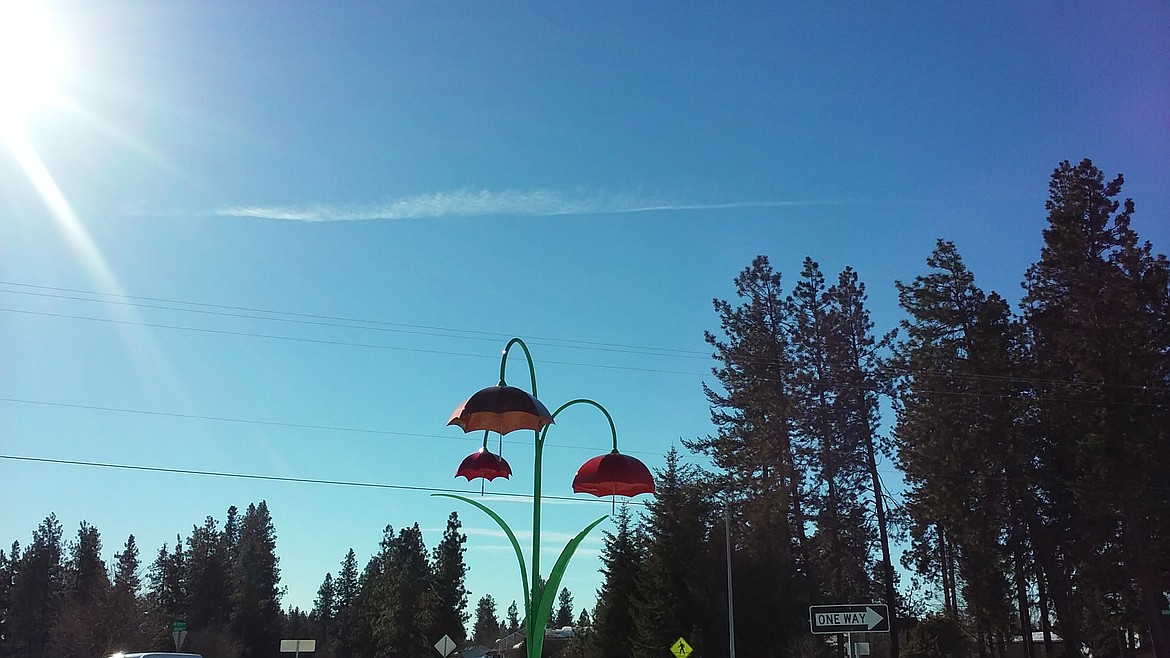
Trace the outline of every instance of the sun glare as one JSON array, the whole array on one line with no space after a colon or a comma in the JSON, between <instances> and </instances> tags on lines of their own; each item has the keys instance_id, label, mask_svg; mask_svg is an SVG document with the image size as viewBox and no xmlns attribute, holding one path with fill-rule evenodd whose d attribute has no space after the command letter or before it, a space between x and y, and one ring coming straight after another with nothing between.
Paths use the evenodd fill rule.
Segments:
<instances>
[{"instance_id":1,"label":"sun glare","mask_svg":"<svg viewBox=\"0 0 1170 658\"><path fill-rule=\"evenodd\" d=\"M54 102L59 92L59 86L64 70L65 58L61 42L54 30L44 4L35 0L0 0L0 136L9 136L20 129L33 113Z\"/></svg>"}]
</instances>

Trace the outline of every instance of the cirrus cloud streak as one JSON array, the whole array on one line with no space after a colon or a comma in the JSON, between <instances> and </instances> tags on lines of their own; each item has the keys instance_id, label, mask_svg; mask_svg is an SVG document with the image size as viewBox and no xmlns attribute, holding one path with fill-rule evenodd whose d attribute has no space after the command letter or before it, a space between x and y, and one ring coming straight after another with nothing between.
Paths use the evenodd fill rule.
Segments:
<instances>
[{"instance_id":1,"label":"cirrus cloud streak","mask_svg":"<svg viewBox=\"0 0 1170 658\"><path fill-rule=\"evenodd\" d=\"M598 194L569 196L555 191L541 189L529 191L462 190L416 195L369 205L253 206L242 205L220 208L213 213L219 216L314 222L389 220L508 215L546 217L569 215L599 215L676 211L687 211L840 205L841 201L749 201L714 203L689 203L650 198L626 194Z\"/></svg>"}]
</instances>

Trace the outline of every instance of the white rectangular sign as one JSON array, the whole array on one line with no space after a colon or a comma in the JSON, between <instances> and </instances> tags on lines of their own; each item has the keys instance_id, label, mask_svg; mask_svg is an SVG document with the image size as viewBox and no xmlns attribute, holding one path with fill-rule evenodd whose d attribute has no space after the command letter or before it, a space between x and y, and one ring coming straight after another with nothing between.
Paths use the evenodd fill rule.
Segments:
<instances>
[{"instance_id":1,"label":"white rectangular sign","mask_svg":"<svg viewBox=\"0 0 1170 658\"><path fill-rule=\"evenodd\" d=\"M280 652L290 653L311 652L315 652L315 648L316 640L312 639L307 639L303 640L281 640L280 647Z\"/></svg>"}]
</instances>

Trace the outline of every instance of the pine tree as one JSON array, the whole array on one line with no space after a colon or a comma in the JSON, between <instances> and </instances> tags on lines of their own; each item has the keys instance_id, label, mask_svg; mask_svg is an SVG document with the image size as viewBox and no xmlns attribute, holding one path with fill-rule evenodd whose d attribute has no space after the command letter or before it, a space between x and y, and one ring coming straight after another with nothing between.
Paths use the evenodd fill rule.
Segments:
<instances>
[{"instance_id":1,"label":"pine tree","mask_svg":"<svg viewBox=\"0 0 1170 658\"><path fill-rule=\"evenodd\" d=\"M181 538L176 537L174 552L168 551L166 543L160 548L155 559L148 570L147 577L148 584L146 598L149 634L151 647L164 650L171 646L170 625L174 620L182 619L186 616L187 596L186 573L186 559Z\"/></svg>"},{"instance_id":2,"label":"pine tree","mask_svg":"<svg viewBox=\"0 0 1170 658\"><path fill-rule=\"evenodd\" d=\"M780 273L774 271L765 256L759 256L735 278L736 293L741 302L736 308L725 300L713 300L725 340L707 331L705 337L721 366L712 370L723 390L722 394L704 384L704 391L711 407L711 417L718 430L716 435L684 443L689 449L706 454L723 473L722 489L732 498L738 512L756 526L769 528L767 546L760 546L784 573L791 573L800 565L794 555L806 555L804 487L793 437L792 349L788 329L791 322L791 307L783 295Z\"/></svg>"},{"instance_id":3,"label":"pine tree","mask_svg":"<svg viewBox=\"0 0 1170 658\"><path fill-rule=\"evenodd\" d=\"M477 645L491 647L501 634L501 626L497 616L497 608L493 597L489 594L480 598L476 606L472 637L472 641Z\"/></svg>"},{"instance_id":4,"label":"pine tree","mask_svg":"<svg viewBox=\"0 0 1170 658\"><path fill-rule=\"evenodd\" d=\"M354 613L354 608L359 592L359 577L355 552L350 548L341 563L337 578L334 585L335 597L335 608L336 636L331 646L333 655L337 658L354 658L357 654L357 629L358 621Z\"/></svg>"},{"instance_id":5,"label":"pine tree","mask_svg":"<svg viewBox=\"0 0 1170 658\"><path fill-rule=\"evenodd\" d=\"M432 649L426 632L433 627L437 599L431 590L431 568L418 524L414 524L394 535L392 527L386 526L379 553L372 557L361 577L360 593L354 607L358 623L357 654L374 658L388 658L411 655L424 655Z\"/></svg>"},{"instance_id":6,"label":"pine tree","mask_svg":"<svg viewBox=\"0 0 1170 658\"><path fill-rule=\"evenodd\" d=\"M853 456L848 462L862 461L857 473L861 489L867 488L873 511L873 526L867 521L868 514L859 507L853 510L857 518L855 537L864 538L872 545L871 535L876 530L880 560L876 566L877 578L892 621L898 619L899 611L890 541L891 518L887 508L883 483L878 468L878 456L891 457L894 449L890 438L878 436L880 394L890 394L890 378L882 372L877 352L890 346L895 333L891 331L878 340L872 333L873 325L866 304L865 287L854 270L848 267L839 274L837 283L826 292L830 303L827 321L830 328L829 362L838 397L839 418L842 426L844 452ZM890 657L899 658L899 630L894 626L890 635Z\"/></svg>"},{"instance_id":7,"label":"pine tree","mask_svg":"<svg viewBox=\"0 0 1170 658\"><path fill-rule=\"evenodd\" d=\"M327 572L323 581L318 589L313 608L309 614L310 626L321 647L320 653L327 657L332 656L332 650L337 632L335 620L337 606L334 583L331 573Z\"/></svg>"},{"instance_id":8,"label":"pine tree","mask_svg":"<svg viewBox=\"0 0 1170 658\"><path fill-rule=\"evenodd\" d=\"M48 652L55 655L107 655L108 645L106 611L111 587L106 566L101 556L101 543L100 534L96 528L82 520L76 539L68 544L69 555L65 565L66 592L59 620L54 628Z\"/></svg>"},{"instance_id":9,"label":"pine tree","mask_svg":"<svg viewBox=\"0 0 1170 658\"><path fill-rule=\"evenodd\" d=\"M811 574L816 580L824 601L868 600L873 589L870 547L874 530L865 513L865 473L863 444L872 434L858 430L858 420L869 421L873 400L858 392L846 353L850 344L843 332L846 326L841 320L839 286L829 290L816 262L807 257L792 298L794 361L794 423L799 467L807 473L807 478L822 484L808 493L808 508L817 529L810 546ZM842 275L856 285L855 276L848 268ZM867 408L857 409L859 401Z\"/></svg>"},{"instance_id":10,"label":"pine tree","mask_svg":"<svg viewBox=\"0 0 1170 658\"><path fill-rule=\"evenodd\" d=\"M655 472L656 495L647 505L647 514L642 518L641 531L645 538L645 558L637 574L636 637L633 655L646 658L661 657L679 637L686 637L696 652L705 655L721 642L724 630L718 621L726 619L721 565L716 563L711 548L714 511L701 484L701 475L697 468L682 463L678 451L673 448L667 453L665 467ZM589 626L587 616L581 625Z\"/></svg>"},{"instance_id":11,"label":"pine tree","mask_svg":"<svg viewBox=\"0 0 1170 658\"><path fill-rule=\"evenodd\" d=\"M437 638L447 634L459 647L466 643L466 632L465 625L469 618L467 611L467 591L465 585L467 567L463 558L465 551L466 536L460 532L461 525L456 512L451 512L442 539L435 549L433 557L433 569L434 593L437 599L434 625L429 634Z\"/></svg>"},{"instance_id":12,"label":"pine tree","mask_svg":"<svg viewBox=\"0 0 1170 658\"><path fill-rule=\"evenodd\" d=\"M506 624L506 630L510 633L517 632L520 628L521 624L518 609L517 603L514 599L509 606L507 611Z\"/></svg>"},{"instance_id":13,"label":"pine tree","mask_svg":"<svg viewBox=\"0 0 1170 658\"><path fill-rule=\"evenodd\" d=\"M10 636L10 621L12 613L11 603L12 591L17 571L17 565L20 559L20 549L19 542L13 541L9 555L0 548L0 657L7 658L10 654L8 647L8 640Z\"/></svg>"},{"instance_id":14,"label":"pine tree","mask_svg":"<svg viewBox=\"0 0 1170 658\"><path fill-rule=\"evenodd\" d=\"M54 513L49 515L36 529L31 541L15 563L15 573L11 589L10 616L5 619L5 648L12 655L18 655L24 658L40 658L44 656L64 599L66 588L62 558L62 528ZM14 560L17 552L14 544Z\"/></svg>"},{"instance_id":15,"label":"pine tree","mask_svg":"<svg viewBox=\"0 0 1170 658\"><path fill-rule=\"evenodd\" d=\"M141 629L146 620L143 603L140 594L142 587L139 554L134 535L130 534L124 544L122 550L114 555L114 577L107 612L107 637L110 642L121 642L123 647L130 646L148 646L148 637Z\"/></svg>"},{"instance_id":16,"label":"pine tree","mask_svg":"<svg viewBox=\"0 0 1170 658\"><path fill-rule=\"evenodd\" d=\"M615 532L604 532L604 546L601 557L604 580L598 592L594 616L594 628L590 635L593 650L595 654L609 658L627 658L632 656L636 633L635 618L635 608L638 595L636 577L642 562L641 542L627 506L623 505L614 516Z\"/></svg>"},{"instance_id":17,"label":"pine tree","mask_svg":"<svg viewBox=\"0 0 1170 658\"><path fill-rule=\"evenodd\" d=\"M228 559L226 538L218 529L216 520L209 515L202 526L195 526L186 541L187 569L186 577L188 600L186 620L191 628L203 631L214 628L223 628L230 618L231 606L231 565Z\"/></svg>"},{"instance_id":18,"label":"pine tree","mask_svg":"<svg viewBox=\"0 0 1170 658\"><path fill-rule=\"evenodd\" d=\"M1087 159L1075 166L1063 161L1052 174L1047 204L1048 220L1041 257L1026 273L1023 309L1030 334L1038 411L1045 432L1037 439L1048 501L1038 551L1065 642L1086 641L1097 654L1122 652L1116 627L1141 621L1158 658L1170 657L1170 616L1163 615L1165 579L1170 570L1166 528L1170 527L1170 451L1165 449L1170 431L1170 265L1164 255L1153 255L1150 243L1141 244L1130 224L1135 209L1132 200L1118 201L1124 181L1120 174L1106 184L1103 173Z\"/></svg>"},{"instance_id":19,"label":"pine tree","mask_svg":"<svg viewBox=\"0 0 1170 658\"><path fill-rule=\"evenodd\" d=\"M808 561L809 494L796 418L795 366L792 339L793 308L782 291L780 274L774 271L765 256L758 256L735 280L738 306L719 299L714 302L724 337L707 332L706 340L714 349L718 366L712 371L723 391L704 386L718 434L683 444L709 457L718 470L711 482L730 510L734 540L736 581L743 584L735 590L737 625L736 644L749 654L773 657L805 632L804 622L815 585Z\"/></svg>"},{"instance_id":20,"label":"pine tree","mask_svg":"<svg viewBox=\"0 0 1170 658\"><path fill-rule=\"evenodd\" d=\"M549 627L558 629L571 626L573 622L573 601L572 596L567 588L562 588L558 595L557 603L557 607L554 614L550 616Z\"/></svg>"},{"instance_id":21,"label":"pine tree","mask_svg":"<svg viewBox=\"0 0 1170 658\"><path fill-rule=\"evenodd\" d=\"M139 552L134 535L130 534L127 539L121 552L114 554L115 570L114 585L115 591L123 593L129 597L137 597L142 587L141 577L139 572L141 564L139 557Z\"/></svg>"},{"instance_id":22,"label":"pine tree","mask_svg":"<svg viewBox=\"0 0 1170 658\"><path fill-rule=\"evenodd\" d=\"M282 637L293 638L307 638L312 636L314 632L314 625L309 614L294 605L286 611L282 612Z\"/></svg>"},{"instance_id":23,"label":"pine tree","mask_svg":"<svg viewBox=\"0 0 1170 658\"><path fill-rule=\"evenodd\" d=\"M69 545L70 554L65 574L70 595L82 602L87 603L95 601L104 595L110 587L110 583L106 566L101 556L102 546L99 530L82 520L78 531L77 539Z\"/></svg>"},{"instance_id":24,"label":"pine tree","mask_svg":"<svg viewBox=\"0 0 1170 658\"><path fill-rule=\"evenodd\" d=\"M1013 400L1019 396L1019 385L1011 366L1011 323L1006 302L995 293L988 295L978 288L953 243L940 240L927 262L932 271L909 284L897 283L900 302L910 317L903 325L906 335L896 346L892 367L901 375L896 430L899 461L907 481L906 506L912 518L912 558L919 573L938 578L943 590L944 612L954 618L960 613L960 596L974 623L978 649L982 652L1008 632L1013 605L1008 574L1012 573L1007 537L1017 510L1007 483L1022 454L1012 448L1021 414Z\"/></svg>"},{"instance_id":25,"label":"pine tree","mask_svg":"<svg viewBox=\"0 0 1170 658\"><path fill-rule=\"evenodd\" d=\"M235 551L232 578L232 615L230 622L233 635L240 644L243 658L259 658L270 654L281 638L280 573L276 551L276 532L265 501L257 504L250 504L240 522L238 544Z\"/></svg>"}]
</instances>

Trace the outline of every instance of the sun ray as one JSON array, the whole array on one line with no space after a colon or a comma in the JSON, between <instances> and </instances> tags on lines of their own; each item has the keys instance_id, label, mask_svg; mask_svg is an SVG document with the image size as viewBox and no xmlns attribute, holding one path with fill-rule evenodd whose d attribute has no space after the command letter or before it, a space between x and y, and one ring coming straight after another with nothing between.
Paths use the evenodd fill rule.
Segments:
<instances>
[{"instance_id":1,"label":"sun ray","mask_svg":"<svg viewBox=\"0 0 1170 658\"><path fill-rule=\"evenodd\" d=\"M63 193L35 151L21 133L6 136L5 144L48 208L60 232L73 252L77 254L85 267L104 289L122 293L121 287Z\"/></svg>"}]
</instances>

